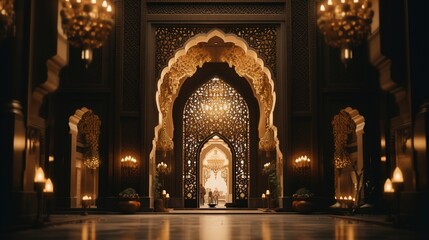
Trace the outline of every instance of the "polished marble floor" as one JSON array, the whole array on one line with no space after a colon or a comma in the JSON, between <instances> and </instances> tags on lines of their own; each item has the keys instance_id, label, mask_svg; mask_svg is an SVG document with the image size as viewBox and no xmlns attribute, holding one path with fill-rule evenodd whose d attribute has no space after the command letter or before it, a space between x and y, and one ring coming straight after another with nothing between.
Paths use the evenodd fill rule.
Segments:
<instances>
[{"instance_id":1,"label":"polished marble floor","mask_svg":"<svg viewBox=\"0 0 429 240\"><path fill-rule=\"evenodd\" d=\"M235 213L219 211L206 212L208 210L196 212L176 211L164 214L147 213L143 214L121 215L96 215L81 222L55 225L39 229L32 229L3 233L1 239L56 239L65 240L69 239L92 240L100 239L117 240L158 239L162 240L175 239L191 239L224 240L248 239L351 239L428 239L411 230L397 229L392 227L338 218L328 215L306 215L279 213L265 213L246 211Z\"/></svg>"}]
</instances>

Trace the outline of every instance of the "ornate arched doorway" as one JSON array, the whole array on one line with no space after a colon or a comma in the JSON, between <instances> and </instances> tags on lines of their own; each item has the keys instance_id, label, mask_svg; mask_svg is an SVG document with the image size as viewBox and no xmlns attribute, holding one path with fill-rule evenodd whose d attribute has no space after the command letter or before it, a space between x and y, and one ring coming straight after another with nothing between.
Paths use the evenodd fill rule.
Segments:
<instances>
[{"instance_id":1,"label":"ornate arched doorway","mask_svg":"<svg viewBox=\"0 0 429 240\"><path fill-rule=\"evenodd\" d=\"M183 142L182 146L183 156L183 176L184 182L183 187L184 191L183 194L185 202L185 206L195 206L195 200L198 199L199 173L199 149L201 149L205 139L211 135L216 134L223 137L231 144L233 155L233 198L237 201L244 201L248 199L249 194L248 190L249 184L248 178L249 174L249 111L246 101L236 90L221 79L217 77L211 77L208 81L195 91L187 100L183 112Z\"/></svg>"},{"instance_id":2,"label":"ornate arched doorway","mask_svg":"<svg viewBox=\"0 0 429 240\"><path fill-rule=\"evenodd\" d=\"M256 52L249 48L244 40L234 35L226 34L216 29L205 34L196 36L188 41L182 49L178 50L173 58L168 62L168 66L163 69L158 84L158 90L156 94L156 101L159 113L159 124L155 128L154 147L150 154L150 176L154 175L156 164L161 161L168 161L171 170L170 181L180 185L176 187L171 187L171 196L177 196L178 199L172 198L170 203L182 206L186 206L185 202L188 194L193 201L189 206L197 206L197 199L196 192L191 193L183 190L188 187L193 189L197 188L195 180L192 184L185 183L187 178L183 175L186 167L184 158L189 157L182 147L186 144L182 123L184 119L177 120L177 116L183 116L185 103L193 92L203 85L202 81L209 81L215 74L231 70L235 75L234 79L220 77L227 82L235 89L245 98L247 103L251 99L253 107L249 108L250 118L249 142L247 146L250 152L244 153L251 156L247 160L243 160L245 167L234 165L234 171L248 171L242 181L249 181L249 171L255 171L251 175L261 172L264 162L258 161L259 150L276 152L277 164L277 174L281 180L283 174L282 155L278 147L277 131L272 119L276 96L274 92L274 86L269 69L266 68ZM254 192L257 187L249 188L249 184L241 184L242 191L234 191L234 202L242 206L248 206L249 196L259 199L260 193ZM211 64L223 65L222 69L210 76L206 75L198 80L192 81L188 79L193 77L202 69ZM191 159L191 167L195 169L197 162ZM193 82L187 90L183 90L189 82ZM198 179L194 172L190 178ZM195 157L198 153L194 151L191 155ZM182 101L181 107L175 106ZM198 145L201 149L201 143L198 139ZM186 98L180 97L187 94ZM262 144L258 145L259 140ZM257 180L256 176L253 180ZM259 183L255 182L255 186Z\"/></svg>"}]
</instances>

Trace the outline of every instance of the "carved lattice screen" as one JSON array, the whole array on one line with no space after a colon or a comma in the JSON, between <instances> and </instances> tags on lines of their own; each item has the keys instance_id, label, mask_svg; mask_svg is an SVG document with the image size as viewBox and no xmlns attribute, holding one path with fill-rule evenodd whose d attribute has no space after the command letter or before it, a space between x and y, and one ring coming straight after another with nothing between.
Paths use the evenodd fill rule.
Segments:
<instances>
[{"instance_id":1,"label":"carved lattice screen","mask_svg":"<svg viewBox=\"0 0 429 240\"><path fill-rule=\"evenodd\" d=\"M197 199L197 184L199 164L198 161L198 149L207 137L216 134L224 138L231 144L233 156L234 178L233 185L234 183L235 199L248 200L249 164L249 112L248 107L243 97L233 88L222 80L215 77L204 84L191 95L187 101L184 108L183 123L183 136L184 142L183 146L184 166L184 199Z\"/></svg>"}]
</instances>

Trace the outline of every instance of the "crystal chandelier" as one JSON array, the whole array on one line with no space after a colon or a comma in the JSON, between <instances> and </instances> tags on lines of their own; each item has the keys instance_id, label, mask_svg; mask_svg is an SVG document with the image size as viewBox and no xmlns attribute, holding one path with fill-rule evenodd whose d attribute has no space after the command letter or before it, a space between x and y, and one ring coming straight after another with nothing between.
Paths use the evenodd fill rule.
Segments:
<instances>
[{"instance_id":1,"label":"crystal chandelier","mask_svg":"<svg viewBox=\"0 0 429 240\"><path fill-rule=\"evenodd\" d=\"M225 159L218 159L210 158L212 159L207 159L207 167L214 172L214 173L216 176L218 172L224 168L225 168Z\"/></svg>"},{"instance_id":2,"label":"crystal chandelier","mask_svg":"<svg viewBox=\"0 0 429 240\"><path fill-rule=\"evenodd\" d=\"M0 0L0 39L4 39L5 38L12 33L14 29L13 25L14 17L14 0Z\"/></svg>"},{"instance_id":3,"label":"crystal chandelier","mask_svg":"<svg viewBox=\"0 0 429 240\"><path fill-rule=\"evenodd\" d=\"M225 114L227 114L228 110L231 106L230 104L231 102L230 94L226 86L222 83L218 77L213 77L213 83L210 87L205 95L204 101L202 101L201 105L204 112L207 117L210 118L210 122L217 122L220 118L225 117Z\"/></svg>"},{"instance_id":4,"label":"crystal chandelier","mask_svg":"<svg viewBox=\"0 0 429 240\"><path fill-rule=\"evenodd\" d=\"M329 46L341 49L341 61L346 65L347 61L351 60L353 56L352 52L352 48L357 46L366 39L370 31L371 24L374 13L371 8L372 5L370 0L324 0L318 11L318 18L317 23L319 28L323 34L326 42Z\"/></svg>"},{"instance_id":5,"label":"crystal chandelier","mask_svg":"<svg viewBox=\"0 0 429 240\"><path fill-rule=\"evenodd\" d=\"M62 0L62 11L61 9L62 27L64 32L67 36L68 42L73 46L82 49L82 58L86 63L87 67L92 60L92 50L101 47L103 43L107 38L113 26L113 14L111 5L105 0Z\"/></svg>"}]
</instances>

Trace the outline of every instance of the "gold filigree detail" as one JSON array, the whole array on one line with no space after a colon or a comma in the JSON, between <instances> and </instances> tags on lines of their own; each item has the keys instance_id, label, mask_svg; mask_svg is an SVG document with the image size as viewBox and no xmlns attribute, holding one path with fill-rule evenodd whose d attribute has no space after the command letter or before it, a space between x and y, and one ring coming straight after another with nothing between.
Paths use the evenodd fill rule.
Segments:
<instances>
[{"instance_id":1,"label":"gold filigree detail","mask_svg":"<svg viewBox=\"0 0 429 240\"><path fill-rule=\"evenodd\" d=\"M334 143L335 150L334 155L334 162L335 168L345 168L351 164L350 154L348 152L346 148L349 140L352 135L356 130L356 126L350 115L345 110L341 110L339 114L334 117L331 123L333 127Z\"/></svg>"},{"instance_id":2,"label":"gold filigree detail","mask_svg":"<svg viewBox=\"0 0 429 240\"><path fill-rule=\"evenodd\" d=\"M253 58L245 53L243 49L237 46L234 46L227 48L222 52L220 59L224 62L228 63L230 67L234 66L236 71L239 76L244 77L248 80L253 87L256 96L262 104L266 119L268 119L273 105L273 99L271 85L267 76L263 70L260 64Z\"/></svg>"},{"instance_id":3,"label":"gold filigree detail","mask_svg":"<svg viewBox=\"0 0 429 240\"><path fill-rule=\"evenodd\" d=\"M98 149L99 143L99 138L100 132L101 122L98 116L94 114L90 109L83 115L81 120L78 125L78 132L82 135L85 142L86 150L84 153L84 165L91 169L95 169L99 167L100 162Z\"/></svg>"},{"instance_id":4,"label":"gold filigree detail","mask_svg":"<svg viewBox=\"0 0 429 240\"><path fill-rule=\"evenodd\" d=\"M275 150L276 146L275 136L274 135L274 131L271 127L267 127L264 135L261 139L259 143L259 149L263 151L268 152Z\"/></svg>"},{"instance_id":5,"label":"gold filigree detail","mask_svg":"<svg viewBox=\"0 0 429 240\"><path fill-rule=\"evenodd\" d=\"M183 82L186 78L192 76L196 71L198 66L201 67L205 63L211 61L210 53L203 47L199 45L191 48L187 51L186 55L180 56L177 60L171 67L168 73L164 77L163 82L161 85L161 92L160 96L161 110L163 117L165 123L166 118L174 96Z\"/></svg>"},{"instance_id":6,"label":"gold filigree detail","mask_svg":"<svg viewBox=\"0 0 429 240\"><path fill-rule=\"evenodd\" d=\"M168 135L164 127L159 130L157 145L157 150L159 150L166 154L166 152L174 150L173 149L174 144L172 140Z\"/></svg>"}]
</instances>

